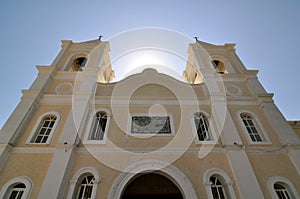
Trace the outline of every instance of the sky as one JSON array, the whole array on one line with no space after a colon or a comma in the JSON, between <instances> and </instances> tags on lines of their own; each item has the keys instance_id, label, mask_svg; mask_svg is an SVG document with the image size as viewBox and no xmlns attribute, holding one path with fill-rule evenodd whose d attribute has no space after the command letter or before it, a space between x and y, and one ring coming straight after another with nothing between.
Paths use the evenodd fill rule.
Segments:
<instances>
[{"instance_id":1,"label":"sky","mask_svg":"<svg viewBox=\"0 0 300 199\"><path fill-rule=\"evenodd\" d=\"M296 0L276 1L266 0L262 1L220 0L153 0L149 1L135 0L111 1L87 0L53 0L49 1L33 0L13 0L9 1L0 1L0 40L2 47L0 51L1 64L0 83L0 129L19 102L22 95L21 90L28 88L37 76L36 65L50 65L61 49L61 40L71 40L78 42L96 39L99 35L103 35L103 40L108 40L121 32L144 27L154 27L170 29L181 32L191 38L196 36L202 41L219 45L227 43L236 43L236 51L241 60L248 69L259 70L259 80L269 93L274 93L274 100L279 109L288 120L300 120L300 95L299 88L300 82L299 71L300 67L296 58L300 56L300 1Z\"/></svg>"}]
</instances>

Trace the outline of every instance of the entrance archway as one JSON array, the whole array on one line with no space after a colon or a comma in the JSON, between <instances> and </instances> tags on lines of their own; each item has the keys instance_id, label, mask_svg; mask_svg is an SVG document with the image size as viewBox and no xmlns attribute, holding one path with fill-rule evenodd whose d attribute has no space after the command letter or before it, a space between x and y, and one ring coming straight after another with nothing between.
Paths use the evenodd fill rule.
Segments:
<instances>
[{"instance_id":1,"label":"entrance archway","mask_svg":"<svg viewBox=\"0 0 300 199\"><path fill-rule=\"evenodd\" d=\"M164 176L159 174L153 173L148 173L144 174L138 175L131 180L127 185L124 190L122 194L121 199L139 199L137 198L150 199L154 198L157 199L182 199L184 198L182 194L176 185L170 180Z\"/></svg>"},{"instance_id":2,"label":"entrance archway","mask_svg":"<svg viewBox=\"0 0 300 199\"><path fill-rule=\"evenodd\" d=\"M108 195L108 199L121 199L126 190L126 188L140 176L147 174L152 173L158 174L172 182L180 191L183 199L196 199L198 198L192 184L187 176L181 171L173 165L165 161L159 160L147 159L149 160L142 160L137 162L133 164L128 167L120 174L112 185Z\"/></svg>"}]
</instances>

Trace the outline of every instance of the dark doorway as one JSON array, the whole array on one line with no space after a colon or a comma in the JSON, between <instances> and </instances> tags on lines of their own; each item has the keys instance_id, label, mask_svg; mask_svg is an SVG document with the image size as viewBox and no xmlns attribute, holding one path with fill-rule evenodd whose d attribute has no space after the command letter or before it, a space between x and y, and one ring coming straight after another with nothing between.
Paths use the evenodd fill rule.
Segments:
<instances>
[{"instance_id":1,"label":"dark doorway","mask_svg":"<svg viewBox=\"0 0 300 199\"><path fill-rule=\"evenodd\" d=\"M125 188L121 197L121 199L155 199L183 199L183 197L180 191L176 185L171 181L167 178L161 175L153 173L150 173L146 174L140 175L132 180Z\"/></svg>"}]
</instances>

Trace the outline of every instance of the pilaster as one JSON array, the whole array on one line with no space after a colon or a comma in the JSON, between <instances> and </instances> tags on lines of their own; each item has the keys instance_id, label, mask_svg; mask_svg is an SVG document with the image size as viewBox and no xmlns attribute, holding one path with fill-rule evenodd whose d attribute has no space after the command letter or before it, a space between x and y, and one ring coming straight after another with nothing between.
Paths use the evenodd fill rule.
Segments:
<instances>
[{"instance_id":1,"label":"pilaster","mask_svg":"<svg viewBox=\"0 0 300 199\"><path fill-rule=\"evenodd\" d=\"M291 150L290 150L288 154L295 167L299 174L300 174L300 149L293 149Z\"/></svg>"},{"instance_id":2,"label":"pilaster","mask_svg":"<svg viewBox=\"0 0 300 199\"><path fill-rule=\"evenodd\" d=\"M300 143L300 142L299 138L295 132L278 109L276 105L272 102L267 102L263 101L260 105L273 130L277 135L282 145L299 145Z\"/></svg>"},{"instance_id":3,"label":"pilaster","mask_svg":"<svg viewBox=\"0 0 300 199\"><path fill-rule=\"evenodd\" d=\"M31 118L34 111L37 106L47 84L51 80L51 76L53 72L54 67L37 67L39 71L38 76L35 81L32 85L29 90L22 90L23 95L19 103L7 121L4 125L1 130L0 137L0 144L14 146L17 139L22 131L24 127ZM2 166L4 165L9 155L9 151L6 146L0 150L0 161ZM0 165L0 172L2 168Z\"/></svg>"},{"instance_id":4,"label":"pilaster","mask_svg":"<svg viewBox=\"0 0 300 199\"><path fill-rule=\"evenodd\" d=\"M228 109L226 107L226 113L225 120L221 135L222 144L226 146L231 145L235 145L235 143L238 144L243 145L242 141L238 132L236 128L231 115Z\"/></svg>"},{"instance_id":5,"label":"pilaster","mask_svg":"<svg viewBox=\"0 0 300 199\"><path fill-rule=\"evenodd\" d=\"M238 188L241 198L246 199L262 199L265 197L264 196L260 187L253 169L245 151L243 150L228 150L227 155L228 160Z\"/></svg>"},{"instance_id":6,"label":"pilaster","mask_svg":"<svg viewBox=\"0 0 300 199\"><path fill-rule=\"evenodd\" d=\"M102 42L92 50L88 56L88 60L85 67L77 74L74 87L74 91L72 95L73 98L72 103L72 109L69 114L67 120L57 144L54 155L41 189L38 198L42 199L47 198L62 198L68 182L70 172L72 168L79 139L83 131L83 128L86 122L87 115L89 111L90 104L93 99L98 83L99 76L103 73L105 67L103 60L108 54L108 43Z\"/></svg>"}]
</instances>

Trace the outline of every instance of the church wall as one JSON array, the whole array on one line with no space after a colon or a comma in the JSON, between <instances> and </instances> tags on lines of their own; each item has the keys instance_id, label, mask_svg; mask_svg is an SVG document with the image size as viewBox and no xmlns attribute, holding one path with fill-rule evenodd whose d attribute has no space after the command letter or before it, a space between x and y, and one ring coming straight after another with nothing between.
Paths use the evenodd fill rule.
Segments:
<instances>
[{"instance_id":1,"label":"church wall","mask_svg":"<svg viewBox=\"0 0 300 199\"><path fill-rule=\"evenodd\" d=\"M162 148L167 145L178 135L182 135L182 141L186 135L191 135L195 130L193 115L196 111L204 112L208 117L212 117L210 100L218 95L209 95L207 87L205 83L191 85L157 73L151 69L124 79L116 83L98 83L95 95L89 106L87 116L83 118L82 136L78 146L76 140L74 123L70 115L73 107L72 100L72 93L77 74L83 74L94 79L93 72L98 70L91 65L80 72L67 71L67 68L75 56L86 56L100 41L91 42L85 42L78 44L67 41L63 41L63 49L52 65L59 71L51 72L46 91L36 91L39 80L33 89L28 91L41 96L37 98L37 105L32 116L22 128L15 144L5 143L0 145L2 155L0 160L6 160L5 153L11 148L7 161L0 173L0 188L9 180L18 176L28 176L34 184L30 198L37 198L42 186L47 190L47 185L52 183L51 176L45 181L46 174L55 173L61 163L67 165L64 170L59 170L63 174L70 170L70 175L62 175L60 184L64 189L64 179L68 183L63 193L66 198L70 187L71 179L78 170L85 167L95 167L101 177L101 181L98 185L98 198L107 198L114 182L122 172L103 164L88 151L93 150L96 155L102 158L113 158L110 154L118 153L114 145L131 153L145 154ZM263 111L259 95L267 95L264 99L271 100L256 78L256 71L247 71L235 53L234 45L228 44L221 46L203 44L211 55L223 61L228 68L229 74L221 75L226 89L226 104L234 124L228 125L227 131L233 128L227 135L239 137L243 143L235 143L229 139L225 146L220 137L212 150L203 158L199 158L199 152L207 143L198 143L195 133L193 139L185 146L186 152L176 160L170 162L188 177L199 199L207 198L207 191L203 182L203 176L208 169L215 168L225 171L233 183L233 189L237 198L242 198L246 193L244 188L250 181L238 179L245 169L238 164L249 166L249 175L253 181L257 180L259 184L256 188L259 193L260 187L265 198L271 198L267 184L269 178L273 176L282 176L290 180L296 188L300 191L300 177L296 169L297 161L293 165L292 158L297 156L288 156L290 146L282 144ZM154 135L150 138L140 137L131 134L131 124L130 115L164 115L165 113L171 117L172 135ZM51 144L38 144L26 143L40 116L48 112L59 112L60 120L52 138ZM88 143L86 137L91 131L91 122L95 115L95 111L108 111L110 120L107 133L108 140L97 143ZM258 129L262 130L270 142L262 143L250 143L239 115L243 111L254 114L258 124ZM154 83L139 86L131 93L124 92L119 104L112 104L111 98L118 96L114 93L116 87L136 78L140 80L151 80L152 75L161 80L162 85ZM118 158L118 166L125 168L145 158L159 159L164 160L176 152L177 147L163 151L158 158L153 155L139 158L126 156ZM186 99L179 101L175 93L164 86L164 82L171 82L174 87L181 91L187 88L194 89L195 99ZM95 81L82 87L82 99L87 100ZM125 126L119 127L117 117L121 115L120 108L127 108L125 116L120 118ZM300 138L299 121L289 123ZM197 111L190 103L193 100L197 101ZM180 108L180 101L189 104ZM240 160L235 157L242 157L244 162L234 162ZM68 142L63 142L68 135ZM74 157L70 152L74 149ZM212 78L214 72L210 70ZM214 99L220 100L223 96ZM211 125L216 125L215 120ZM60 138L61 143L57 144Z\"/></svg>"},{"instance_id":2,"label":"church wall","mask_svg":"<svg viewBox=\"0 0 300 199\"><path fill-rule=\"evenodd\" d=\"M294 174L297 174L297 171L290 159L285 149L280 149L275 151L268 152L268 149L264 149L259 152L253 153L249 152L248 155L251 164L265 197L266 198L271 198L269 190L267 186L268 179L273 176L279 176L284 177L293 183L293 184L297 190L300 190L300 176Z\"/></svg>"},{"instance_id":3,"label":"church wall","mask_svg":"<svg viewBox=\"0 0 300 199\"><path fill-rule=\"evenodd\" d=\"M13 151L8 159L4 168L0 173L0 188L9 180L15 177L22 176L26 176L30 178L33 182L33 188L31 193L30 198L37 198L39 192L44 179L47 173L47 169L52 161L53 154L49 153L42 153L43 149L36 149L29 153L24 152L24 148L16 149L18 152Z\"/></svg>"},{"instance_id":4,"label":"church wall","mask_svg":"<svg viewBox=\"0 0 300 199\"><path fill-rule=\"evenodd\" d=\"M205 189L205 185L203 181L203 176L205 172L209 169L214 168L220 169L226 172L231 179L232 180L234 179L225 153L213 152L213 151L203 158L200 159L198 156L197 149L192 152L188 152L186 153L177 160L175 161L173 165L180 169L183 172L187 175L189 179L192 183L197 194L199 198L199 199L203 199L207 198L207 193ZM236 184L233 184L233 187L237 196L239 195L239 194L237 190Z\"/></svg>"},{"instance_id":5,"label":"church wall","mask_svg":"<svg viewBox=\"0 0 300 199\"><path fill-rule=\"evenodd\" d=\"M96 168L98 172L101 177L101 181L98 185L97 198L107 198L107 196L114 181L118 176L120 172L114 169L108 167L100 162L96 159L90 154L86 152L81 153L79 151L76 155L73 166L70 173L69 178L67 182L68 182L65 193L65 197L68 194L70 186L70 181L76 172L80 169L86 167L91 167L91 166Z\"/></svg>"},{"instance_id":6,"label":"church wall","mask_svg":"<svg viewBox=\"0 0 300 199\"><path fill-rule=\"evenodd\" d=\"M195 110L191 110L189 115L182 115L183 118L181 118L181 108L177 105L164 105L164 109L166 110L166 114L171 115L172 135L155 135L150 138L141 138L137 137L130 132L131 128L131 124L130 115L145 115L149 114L149 111L153 105L148 104L136 105L129 105L129 114L125 114L128 118L121 117L122 120L125 124L125 129L120 129L124 126L118 126L115 116L120 113L117 111L112 113L108 127L108 139L118 146L122 148L159 148L164 146L170 142L177 134L180 126L182 129L184 134L192 135L194 126L193 115ZM90 121L94 117L92 110L84 128L83 134L89 134L91 130ZM104 110L106 109L111 110L111 106L107 104L100 105L96 105L95 110ZM210 109L206 106L199 107L200 111L210 114ZM192 147L198 147L201 145L195 144L195 140L190 143ZM100 145L101 148L105 147L105 145Z\"/></svg>"},{"instance_id":7,"label":"church wall","mask_svg":"<svg viewBox=\"0 0 300 199\"><path fill-rule=\"evenodd\" d=\"M211 168L215 168L220 169L226 172L233 182L233 176L230 169L225 153L212 152L202 159L199 159L198 154L198 150L193 148L189 150L172 164L187 176L191 182L193 187L197 194L199 199L206 199L207 195L203 181L203 176L206 171ZM109 167L105 165L98 160L86 151L81 148L77 153L73 167L71 171L67 186L66 193L68 193L70 186L70 181L74 175L79 169L90 166L95 167L98 171L101 177L101 181L98 185L98 189L97 198L106 198L113 184L118 177L122 172ZM234 191L238 197L239 195L237 188L235 184L233 184ZM128 162L125 157L124 161L120 161L120 163ZM124 164L125 169L129 165ZM101 156L101 152L99 155Z\"/></svg>"}]
</instances>

